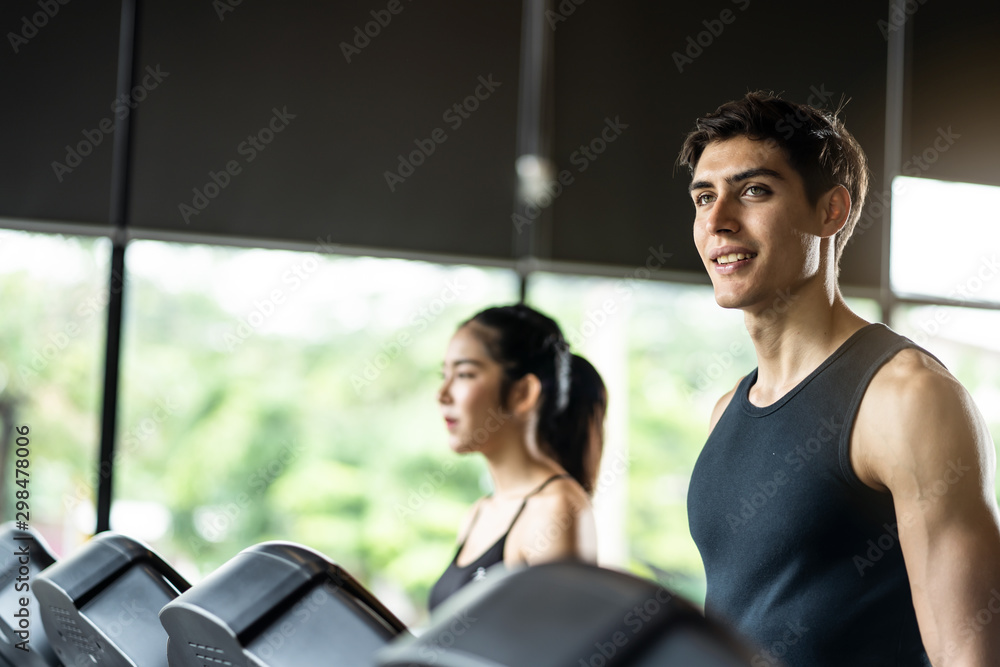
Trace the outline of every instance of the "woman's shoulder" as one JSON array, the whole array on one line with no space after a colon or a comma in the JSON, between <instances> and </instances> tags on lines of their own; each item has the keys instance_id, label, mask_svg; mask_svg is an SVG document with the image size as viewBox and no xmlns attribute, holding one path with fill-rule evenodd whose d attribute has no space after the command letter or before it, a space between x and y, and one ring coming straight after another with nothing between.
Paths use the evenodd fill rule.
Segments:
<instances>
[{"instance_id":1,"label":"woman's shoulder","mask_svg":"<svg viewBox=\"0 0 1000 667\"><path fill-rule=\"evenodd\" d=\"M577 513L591 509L590 497L579 483L571 477L565 476L553 479L543 488L530 498L525 508L525 514L530 510L534 513L544 513L553 510L571 511Z\"/></svg>"},{"instance_id":2,"label":"woman's shoulder","mask_svg":"<svg viewBox=\"0 0 1000 667\"><path fill-rule=\"evenodd\" d=\"M525 506L519 523L523 528L525 533L544 533L553 531L553 525L562 530L572 530L582 520L592 520L592 508L590 498L579 483L571 478L561 478L552 481L543 489L529 499Z\"/></svg>"},{"instance_id":3,"label":"woman's shoulder","mask_svg":"<svg viewBox=\"0 0 1000 667\"><path fill-rule=\"evenodd\" d=\"M570 478L562 478L553 481L527 501L521 517L511 534L516 549L523 560L530 564L567 558L574 558L592 561L596 560L596 542L593 513L589 497L577 481Z\"/></svg>"}]
</instances>

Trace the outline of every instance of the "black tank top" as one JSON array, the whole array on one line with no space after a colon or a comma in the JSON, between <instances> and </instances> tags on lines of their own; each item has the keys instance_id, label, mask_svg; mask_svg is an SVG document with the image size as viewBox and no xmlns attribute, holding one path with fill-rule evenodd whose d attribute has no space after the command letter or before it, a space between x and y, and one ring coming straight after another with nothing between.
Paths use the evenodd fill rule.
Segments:
<instances>
[{"instance_id":1,"label":"black tank top","mask_svg":"<svg viewBox=\"0 0 1000 667\"><path fill-rule=\"evenodd\" d=\"M812 667L904 667L929 665L921 642L898 535L892 496L867 487L854 473L849 456L850 437L861 400L875 372L900 350L918 346L881 324L869 324L854 334L813 372L774 404L759 408L749 401L749 391L757 379L757 369L743 378L695 464L688 494L689 527L703 559L707 578L706 613L726 621L760 648L761 664Z\"/></svg>"},{"instance_id":2,"label":"black tank top","mask_svg":"<svg viewBox=\"0 0 1000 667\"><path fill-rule=\"evenodd\" d=\"M571 477L567 474L560 474L551 477L524 496L522 503L505 533L488 549L474 561L465 566L457 566L457 560L478 518L479 510L478 507L464 539L460 544L452 561L431 590L428 605L431 612L447 598L472 581L476 581L485 578L486 572L491 566L502 563L506 540L511 530L523 511L529 499L555 480Z\"/></svg>"}]
</instances>

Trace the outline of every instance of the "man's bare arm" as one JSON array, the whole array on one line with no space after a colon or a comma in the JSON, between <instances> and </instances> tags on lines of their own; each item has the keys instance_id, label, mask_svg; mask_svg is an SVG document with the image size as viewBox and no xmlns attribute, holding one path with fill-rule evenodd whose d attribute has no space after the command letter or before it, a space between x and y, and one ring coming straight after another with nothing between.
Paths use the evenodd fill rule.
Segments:
<instances>
[{"instance_id":1,"label":"man's bare arm","mask_svg":"<svg viewBox=\"0 0 1000 667\"><path fill-rule=\"evenodd\" d=\"M851 454L860 478L870 485L889 489L895 506L900 544L902 548L923 643L935 667L983 667L1000 665L1000 519L995 494L996 452L984 420L966 390L945 369L918 351L905 349L875 376L862 404L853 441L859 450Z\"/></svg>"}]
</instances>

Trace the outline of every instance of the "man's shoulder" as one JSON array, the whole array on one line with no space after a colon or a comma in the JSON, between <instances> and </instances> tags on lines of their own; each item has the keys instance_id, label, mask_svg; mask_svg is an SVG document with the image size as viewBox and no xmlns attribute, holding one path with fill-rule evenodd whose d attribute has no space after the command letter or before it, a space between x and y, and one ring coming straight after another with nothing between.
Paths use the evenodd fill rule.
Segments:
<instances>
[{"instance_id":1,"label":"man's shoulder","mask_svg":"<svg viewBox=\"0 0 1000 667\"><path fill-rule=\"evenodd\" d=\"M876 372L865 392L858 418L867 421L869 430L881 433L883 437L899 437L922 427L930 420L940 420L943 415L953 418L960 416L954 412L962 412L965 406L971 399L959 381L931 355L921 349L912 347L900 350Z\"/></svg>"},{"instance_id":2,"label":"man's shoulder","mask_svg":"<svg viewBox=\"0 0 1000 667\"><path fill-rule=\"evenodd\" d=\"M927 352L919 348L909 347L898 351L876 372L865 394L865 400L886 403L886 407L904 408L909 407L919 408L923 404L937 401L944 396L964 393L961 385L945 367Z\"/></svg>"},{"instance_id":3,"label":"man's shoulder","mask_svg":"<svg viewBox=\"0 0 1000 667\"><path fill-rule=\"evenodd\" d=\"M863 398L852 440L852 450L856 445L861 450L852 459L861 478L876 488L893 485L891 479L903 470L921 474L938 469L949 459L977 457L989 443L988 431L969 393L953 375L933 357L920 349L908 348L898 352L875 374Z\"/></svg>"},{"instance_id":4,"label":"man's shoulder","mask_svg":"<svg viewBox=\"0 0 1000 667\"><path fill-rule=\"evenodd\" d=\"M727 408L735 395L737 390L745 377L743 375L728 392L718 399L711 415L709 433L713 431L720 418Z\"/></svg>"}]
</instances>

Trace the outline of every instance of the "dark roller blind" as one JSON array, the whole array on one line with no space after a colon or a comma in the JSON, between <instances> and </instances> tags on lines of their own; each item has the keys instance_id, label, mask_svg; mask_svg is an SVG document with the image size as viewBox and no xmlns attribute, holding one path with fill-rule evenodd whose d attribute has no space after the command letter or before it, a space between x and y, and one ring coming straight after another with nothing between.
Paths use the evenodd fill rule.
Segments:
<instances>
[{"instance_id":1,"label":"dark roller blind","mask_svg":"<svg viewBox=\"0 0 1000 667\"><path fill-rule=\"evenodd\" d=\"M113 122L116 115L128 111L116 103L116 69L121 2L102 0L75 2L52 0L0 2L0 28L4 37L0 49L0 87L4 93L0 112L0 216L22 219L63 220L107 226L109 213Z\"/></svg>"},{"instance_id":2,"label":"dark roller blind","mask_svg":"<svg viewBox=\"0 0 1000 667\"><path fill-rule=\"evenodd\" d=\"M904 175L1000 186L1000 43L996 37L1000 32L1000 3L957 0L949 3L913 3L916 8L911 14L912 29L910 126L904 151L901 171Z\"/></svg>"},{"instance_id":3,"label":"dark roller blind","mask_svg":"<svg viewBox=\"0 0 1000 667\"><path fill-rule=\"evenodd\" d=\"M518 2L440 0L319 3L299 0L278 3L190 0L149 0L141 15L140 63L169 73L140 107L136 123L132 225L141 228L308 242L323 241L387 249L509 259L512 255L511 205L513 197L521 6Z\"/></svg>"},{"instance_id":4,"label":"dark roller blind","mask_svg":"<svg viewBox=\"0 0 1000 667\"><path fill-rule=\"evenodd\" d=\"M560 170L568 170L574 181L557 197L549 238L551 259L644 267L649 257L671 253L663 268L704 273L690 237L694 211L686 190L690 175L673 167L684 136L699 116L753 89L774 90L793 100L835 107L843 97L851 99L842 116L866 151L874 178L872 190L878 195L882 190L887 42L880 21L886 18L886 3L852 0L838 5L837 11L819 11L813 3L724 0L708 3L656 3L627 0L613 2L591 0L583 4L559 1L551 20L555 34L555 156ZM844 254L842 282L875 287L879 279L881 217L870 216L865 230Z\"/></svg>"}]
</instances>

